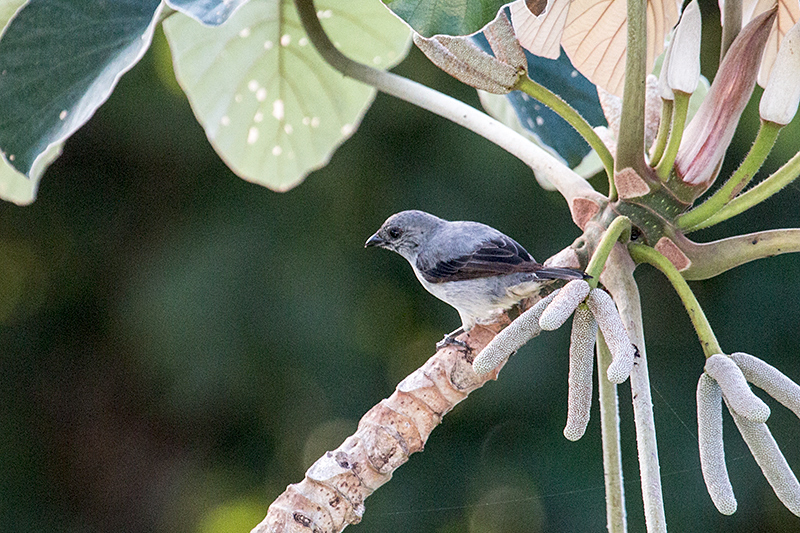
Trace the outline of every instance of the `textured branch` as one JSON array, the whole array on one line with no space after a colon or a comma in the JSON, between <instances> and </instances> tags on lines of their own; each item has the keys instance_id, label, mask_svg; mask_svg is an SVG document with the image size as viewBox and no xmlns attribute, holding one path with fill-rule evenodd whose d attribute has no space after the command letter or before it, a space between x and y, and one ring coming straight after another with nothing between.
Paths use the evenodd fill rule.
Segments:
<instances>
[{"instance_id":1,"label":"textured branch","mask_svg":"<svg viewBox=\"0 0 800 533\"><path fill-rule=\"evenodd\" d=\"M753 422L739 415L728 407L742 436L765 477L782 503L795 515L800 516L800 484L795 476L765 423Z\"/></svg>"},{"instance_id":2,"label":"textured branch","mask_svg":"<svg viewBox=\"0 0 800 533\"><path fill-rule=\"evenodd\" d=\"M734 361L723 354L716 354L708 358L705 365L705 372L717 382L731 409L741 416L753 422L766 422L770 414L770 408L752 392L742 372Z\"/></svg>"},{"instance_id":3,"label":"textured branch","mask_svg":"<svg viewBox=\"0 0 800 533\"><path fill-rule=\"evenodd\" d=\"M399 383L394 393L367 412L360 421L356 433L345 440L339 448L328 452L311 466L301 482L289 486L270 506L264 520L253 529L253 533L304 532L327 533L340 532L348 525L358 523L364 512L364 499L391 478L393 471L407 461L411 454L422 450L431 432L441 421L443 416L473 391L496 377L502 365L490 373L479 375L473 371L471 354L483 348L501 327L498 323L491 327L478 326L458 338L468 344L469 351L450 346L439 351L422 366Z\"/></svg>"},{"instance_id":4,"label":"textured branch","mask_svg":"<svg viewBox=\"0 0 800 533\"><path fill-rule=\"evenodd\" d=\"M751 355L740 352L732 353L730 358L737 364L747 381L760 388L783 405L800 417L800 386L774 367L763 361Z\"/></svg>"},{"instance_id":5,"label":"textured branch","mask_svg":"<svg viewBox=\"0 0 800 533\"><path fill-rule=\"evenodd\" d=\"M639 293L638 288L633 278L634 263L621 244L616 244L610 255L606 268L600 280L613 296L626 330L632 342L638 349L638 355L630 375L639 462L646 523L648 533L666 533L666 522L664 510L652 400L650 389Z\"/></svg>"}]
</instances>

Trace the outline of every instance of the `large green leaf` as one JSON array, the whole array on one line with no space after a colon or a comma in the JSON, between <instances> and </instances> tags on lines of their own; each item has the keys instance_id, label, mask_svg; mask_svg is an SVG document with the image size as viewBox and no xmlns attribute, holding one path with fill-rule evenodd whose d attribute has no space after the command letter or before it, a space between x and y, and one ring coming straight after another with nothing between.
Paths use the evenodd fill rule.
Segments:
<instances>
[{"instance_id":1,"label":"large green leaf","mask_svg":"<svg viewBox=\"0 0 800 533\"><path fill-rule=\"evenodd\" d=\"M165 21L164 27L172 52L177 78L187 95L194 111L216 151L236 173L245 179L262 184L274 190L285 191L298 184L311 171L327 163L336 147L354 132L375 94L372 88L346 78L326 64L308 41L291 0L250 0L220 27L206 27L185 16L175 15ZM409 30L377 0L325 0L317 3L318 13L326 31L342 52L357 60L388 69L403 58L408 49Z\"/></svg>"},{"instance_id":2,"label":"large green leaf","mask_svg":"<svg viewBox=\"0 0 800 533\"><path fill-rule=\"evenodd\" d=\"M10 201L20 205L25 205L29 204L34 200L38 183L39 175L30 179L16 170L7 162L2 158L0 158L0 199ZM25 0L0 0L0 28L4 28L14 14L25 2Z\"/></svg>"},{"instance_id":3,"label":"large green leaf","mask_svg":"<svg viewBox=\"0 0 800 533\"><path fill-rule=\"evenodd\" d=\"M235 10L249 0L166 0L167 5L205 24L214 26L222 24L232 15Z\"/></svg>"},{"instance_id":4,"label":"large green leaf","mask_svg":"<svg viewBox=\"0 0 800 533\"><path fill-rule=\"evenodd\" d=\"M440 0L436 1L424 0L384 0L385 4L416 31L427 38L437 34L456 35L467 35L478 31L494 19L501 7L510 2L501 0Z\"/></svg>"},{"instance_id":5,"label":"large green leaf","mask_svg":"<svg viewBox=\"0 0 800 533\"><path fill-rule=\"evenodd\" d=\"M0 43L0 149L9 162L18 170L30 176L35 163L52 146L61 142L84 124L109 96L120 77L140 59L150 44L156 20L155 16L160 4L159 0L58 0L32 0L19 11L6 28Z\"/></svg>"}]
</instances>

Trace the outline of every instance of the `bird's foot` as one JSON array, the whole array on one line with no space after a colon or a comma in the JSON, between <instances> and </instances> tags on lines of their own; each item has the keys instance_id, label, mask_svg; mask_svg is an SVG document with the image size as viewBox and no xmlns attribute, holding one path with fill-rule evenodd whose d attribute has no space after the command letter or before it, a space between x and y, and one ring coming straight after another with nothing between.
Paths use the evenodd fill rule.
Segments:
<instances>
[{"instance_id":1,"label":"bird's foot","mask_svg":"<svg viewBox=\"0 0 800 533\"><path fill-rule=\"evenodd\" d=\"M437 351L448 346L453 345L469 350L469 346L464 342L455 338L464 332L463 328L459 328L454 331L444 336L444 338L436 344Z\"/></svg>"}]
</instances>

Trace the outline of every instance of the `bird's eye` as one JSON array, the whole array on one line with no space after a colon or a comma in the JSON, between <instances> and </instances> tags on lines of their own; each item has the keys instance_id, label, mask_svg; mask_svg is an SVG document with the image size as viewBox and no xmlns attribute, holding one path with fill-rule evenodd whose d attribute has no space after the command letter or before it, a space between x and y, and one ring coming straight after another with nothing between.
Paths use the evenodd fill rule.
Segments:
<instances>
[{"instance_id":1,"label":"bird's eye","mask_svg":"<svg viewBox=\"0 0 800 533\"><path fill-rule=\"evenodd\" d=\"M402 235L402 231L400 228L396 227L392 227L388 229L388 234L391 239L397 239Z\"/></svg>"}]
</instances>

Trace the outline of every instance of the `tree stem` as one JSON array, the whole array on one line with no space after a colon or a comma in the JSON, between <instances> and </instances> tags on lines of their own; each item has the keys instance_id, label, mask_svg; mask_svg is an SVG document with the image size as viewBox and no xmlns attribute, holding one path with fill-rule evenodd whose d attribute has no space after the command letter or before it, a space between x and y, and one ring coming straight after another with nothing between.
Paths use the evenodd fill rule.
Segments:
<instances>
[{"instance_id":1,"label":"tree stem","mask_svg":"<svg viewBox=\"0 0 800 533\"><path fill-rule=\"evenodd\" d=\"M646 62L647 39L646 30L646 0L628 0L627 5L627 44L624 91L615 169L617 172L625 168L632 168L641 176L645 175L644 146L644 126Z\"/></svg>"},{"instance_id":2,"label":"tree stem","mask_svg":"<svg viewBox=\"0 0 800 533\"><path fill-rule=\"evenodd\" d=\"M649 380L639 292L633 276L634 262L621 244L614 247L601 280L612 295L630 339L638 351L630 377L643 501L647 533L667 533L666 525L655 426Z\"/></svg>"},{"instance_id":3,"label":"tree stem","mask_svg":"<svg viewBox=\"0 0 800 533\"><path fill-rule=\"evenodd\" d=\"M741 213L762 202L778 192L794 180L800 175L800 151L785 164L773 174L749 190L735 198L719 209L712 216L686 230L692 231L712 226L724 221Z\"/></svg>"},{"instance_id":4,"label":"tree stem","mask_svg":"<svg viewBox=\"0 0 800 533\"><path fill-rule=\"evenodd\" d=\"M683 303L701 343L706 358L716 354L724 353L721 348L711 327L700 305L686 281L676 268L669 260L656 250L648 246L639 244L630 244L629 249L632 258L637 262L650 264L662 272L668 279Z\"/></svg>"},{"instance_id":5,"label":"tree stem","mask_svg":"<svg viewBox=\"0 0 800 533\"><path fill-rule=\"evenodd\" d=\"M597 153L606 171L609 182L609 192L608 197L612 199L616 197L615 185L613 180L614 160L611 153L589 123L571 106L559 96L526 75L519 78L516 88L537 100L555 112L574 128Z\"/></svg>"},{"instance_id":6,"label":"tree stem","mask_svg":"<svg viewBox=\"0 0 800 533\"><path fill-rule=\"evenodd\" d=\"M619 425L619 409L617 391L617 385L610 382L607 377L607 370L611 362L612 358L601 332L598 331L597 348L598 388L600 411L603 457L607 516L607 528L609 533L623 533L627 531L623 475L621 459L621 449Z\"/></svg>"}]
</instances>

